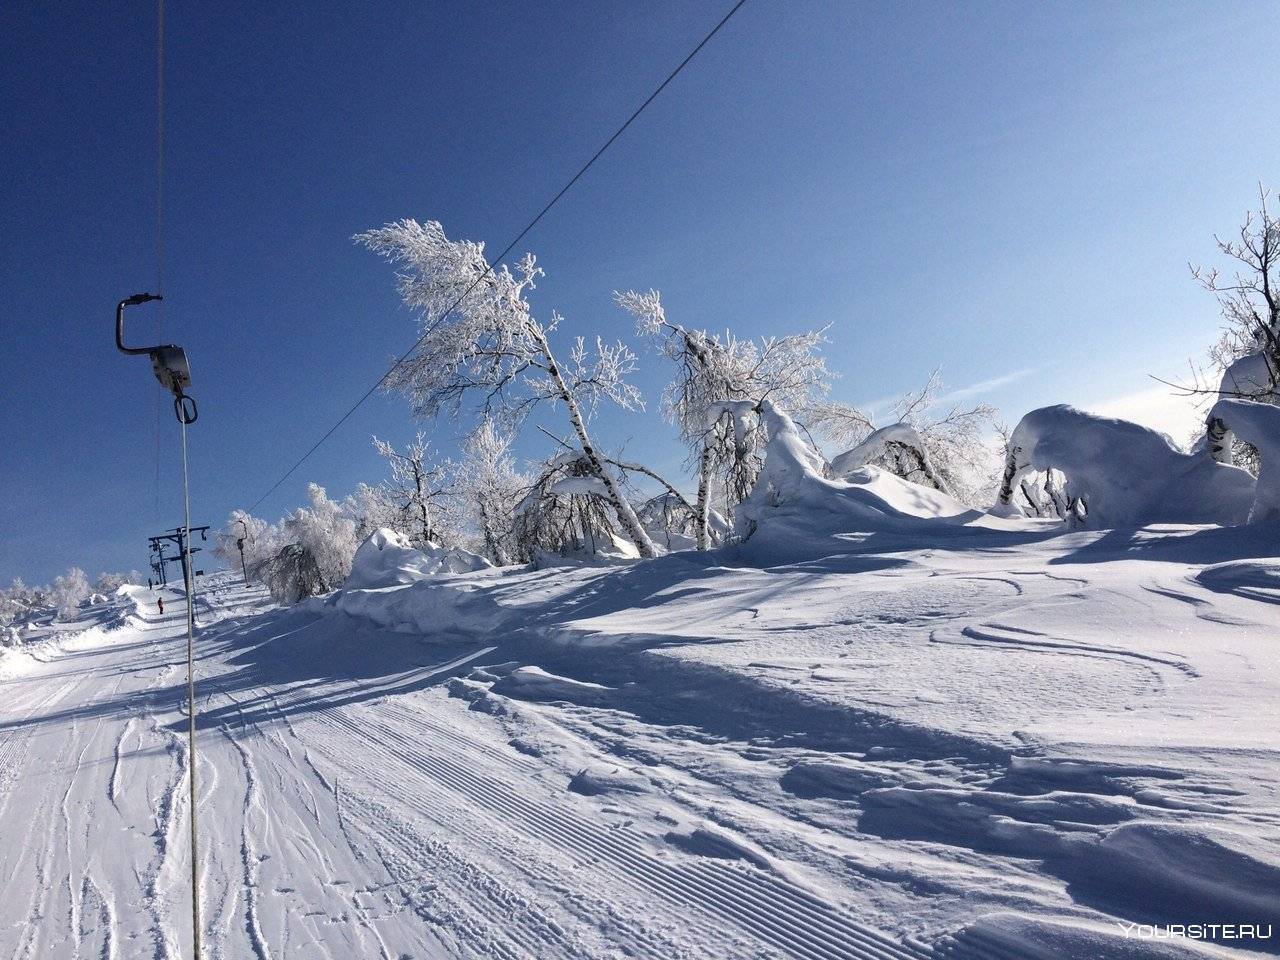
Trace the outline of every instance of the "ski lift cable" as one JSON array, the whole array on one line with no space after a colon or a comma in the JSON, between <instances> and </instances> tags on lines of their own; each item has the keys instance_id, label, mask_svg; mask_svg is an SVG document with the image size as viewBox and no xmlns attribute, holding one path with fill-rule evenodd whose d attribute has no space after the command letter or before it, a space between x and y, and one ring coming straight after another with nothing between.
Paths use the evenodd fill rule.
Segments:
<instances>
[{"instance_id":1,"label":"ski lift cable","mask_svg":"<svg viewBox=\"0 0 1280 960\"><path fill-rule=\"evenodd\" d=\"M684 69L707 44L730 20L747 0L736 0L733 6L592 156L487 266L486 270L474 279L462 294L416 340L297 461L284 472L261 497L250 506L248 512L252 513L294 473L394 373L492 270L494 265L500 263L586 173L595 163Z\"/></svg>"}]
</instances>

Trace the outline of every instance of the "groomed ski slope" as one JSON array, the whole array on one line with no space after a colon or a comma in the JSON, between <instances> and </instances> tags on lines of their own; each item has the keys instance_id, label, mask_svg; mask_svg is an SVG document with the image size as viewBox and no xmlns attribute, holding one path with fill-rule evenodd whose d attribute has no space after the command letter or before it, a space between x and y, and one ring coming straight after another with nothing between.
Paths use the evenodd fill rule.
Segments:
<instances>
[{"instance_id":1,"label":"groomed ski slope","mask_svg":"<svg viewBox=\"0 0 1280 960\"><path fill-rule=\"evenodd\" d=\"M1027 523L1017 530L963 529L945 542L908 531L811 544L787 557L678 555L627 568L489 571L369 585L281 611L225 573L201 581L199 772L207 955L222 958L506 957L1121 958L1275 955L1278 940L1152 941L1123 935L1132 923L1280 924L1280 764L1277 752L1280 561L1258 560L1260 529L1177 528L1065 535ZM148 591L135 590L0 662L0 957L187 957L189 945L183 609L173 591L160 618Z\"/></svg>"}]
</instances>

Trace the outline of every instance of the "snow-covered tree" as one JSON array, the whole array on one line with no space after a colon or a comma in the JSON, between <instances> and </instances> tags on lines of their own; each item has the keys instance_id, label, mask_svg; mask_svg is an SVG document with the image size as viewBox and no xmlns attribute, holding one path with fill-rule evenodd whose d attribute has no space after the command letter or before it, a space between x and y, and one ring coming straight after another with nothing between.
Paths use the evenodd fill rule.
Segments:
<instances>
[{"instance_id":1,"label":"snow-covered tree","mask_svg":"<svg viewBox=\"0 0 1280 960\"><path fill-rule=\"evenodd\" d=\"M595 473L592 465L579 451L569 450L545 462L523 498L515 505L513 521L514 552L516 559L523 561L536 560L541 553L553 553L565 556L614 552L620 547L609 491Z\"/></svg>"},{"instance_id":2,"label":"snow-covered tree","mask_svg":"<svg viewBox=\"0 0 1280 960\"><path fill-rule=\"evenodd\" d=\"M416 415L430 418L447 409L457 412L465 401L475 396L483 412L505 425L513 424L541 403L563 404L588 473L602 484L609 507L642 556L654 557L656 550L623 493L619 476L608 465L587 426L601 400L629 410L643 407L639 393L627 380L636 358L622 342L610 345L597 338L593 351L578 337L564 364L553 351L550 341L562 318L554 312L545 324L532 317L526 295L542 272L532 255L526 254L513 272L505 265L491 266L484 257L482 243L448 240L439 222L406 219L357 235L356 240L401 268L397 279L403 302L420 313L421 337L411 353L388 377L388 385L406 394Z\"/></svg>"},{"instance_id":3,"label":"snow-covered tree","mask_svg":"<svg viewBox=\"0 0 1280 960\"><path fill-rule=\"evenodd\" d=\"M275 530L264 520L252 516L242 509L232 510L226 525L215 536L214 555L230 568L235 569L241 566L240 546L242 540L244 565L251 575L255 567L278 551L280 545Z\"/></svg>"},{"instance_id":4,"label":"snow-covered tree","mask_svg":"<svg viewBox=\"0 0 1280 960\"><path fill-rule=\"evenodd\" d=\"M90 582L82 569L73 566L63 575L56 578L51 589L52 604L59 618L63 620L69 620L73 618L81 602L90 596Z\"/></svg>"},{"instance_id":5,"label":"snow-covered tree","mask_svg":"<svg viewBox=\"0 0 1280 960\"><path fill-rule=\"evenodd\" d=\"M995 426L995 409L985 402L967 406L957 404L941 405L945 397L939 371L935 370L922 388L904 395L894 407L895 427L907 426L915 438L913 443L899 437L900 442L888 444L879 458L868 459L868 463L886 468L905 479L938 489L966 503L989 506L999 482L998 450L990 438Z\"/></svg>"},{"instance_id":6,"label":"snow-covered tree","mask_svg":"<svg viewBox=\"0 0 1280 960\"><path fill-rule=\"evenodd\" d=\"M378 529L387 528L407 536L407 531L401 528L405 521L405 516L392 499L386 487L381 484L375 485L359 482L355 491L343 500L343 510L355 525L355 536L358 543L362 543Z\"/></svg>"},{"instance_id":7,"label":"snow-covered tree","mask_svg":"<svg viewBox=\"0 0 1280 960\"><path fill-rule=\"evenodd\" d=\"M1192 275L1219 303L1223 326L1219 341L1210 349L1210 359L1218 374L1218 384L1190 386L1189 392L1280 405L1280 220L1268 209L1269 191L1259 186L1259 211L1247 213L1236 240L1213 237L1220 253L1237 265L1230 279L1214 269L1191 266ZM1220 462L1241 464L1256 474L1259 466L1256 450L1249 444L1238 441L1220 418L1208 417L1202 445Z\"/></svg>"},{"instance_id":8,"label":"snow-covered tree","mask_svg":"<svg viewBox=\"0 0 1280 960\"><path fill-rule=\"evenodd\" d=\"M309 507L299 507L281 523L279 536L285 545L270 558L260 564L258 574L277 601L290 603L309 596L327 592L340 586L350 572L353 558L358 545L355 538L355 524L344 512L340 504L328 499L325 489L313 483L308 485Z\"/></svg>"},{"instance_id":9,"label":"snow-covered tree","mask_svg":"<svg viewBox=\"0 0 1280 960\"><path fill-rule=\"evenodd\" d=\"M373 436L372 441L377 452L387 460L391 473L390 482L383 487L383 496L394 508L400 519L394 529L405 534L415 547L457 540L456 536L445 536L445 525L441 521L454 495L449 483L451 463L435 463L425 433L419 432L414 440L401 451L388 442Z\"/></svg>"},{"instance_id":10,"label":"snow-covered tree","mask_svg":"<svg viewBox=\"0 0 1280 960\"><path fill-rule=\"evenodd\" d=\"M676 370L663 396L663 413L678 429L696 467L699 488L692 509L697 549L708 549L712 544L714 482L719 476L725 506L731 508L749 494L760 466L759 453L765 442L758 413L761 402L771 400L794 410L819 412L833 378L819 349L825 341L825 330L755 341L685 327L668 319L658 291L614 293L617 303L634 317L639 334L656 339L660 353L674 364ZM829 405L834 418L835 405Z\"/></svg>"},{"instance_id":11,"label":"snow-covered tree","mask_svg":"<svg viewBox=\"0 0 1280 960\"><path fill-rule=\"evenodd\" d=\"M518 471L509 452L513 439L511 435L500 430L491 418L485 417L474 433L463 442L463 459L455 468L455 489L459 490L469 519L477 531L485 555L498 566L530 558L521 555L515 536L515 508L530 487L530 481Z\"/></svg>"},{"instance_id":12,"label":"snow-covered tree","mask_svg":"<svg viewBox=\"0 0 1280 960\"><path fill-rule=\"evenodd\" d=\"M142 576L137 570L132 570L128 573L118 573L102 572L94 583L94 592L106 595L112 594L120 587L127 584L138 584Z\"/></svg>"}]
</instances>

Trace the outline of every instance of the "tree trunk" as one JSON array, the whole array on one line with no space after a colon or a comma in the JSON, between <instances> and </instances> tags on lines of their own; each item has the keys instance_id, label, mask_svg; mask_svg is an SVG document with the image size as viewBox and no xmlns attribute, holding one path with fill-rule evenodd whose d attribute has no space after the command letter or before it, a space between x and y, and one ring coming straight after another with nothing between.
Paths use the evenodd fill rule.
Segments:
<instances>
[{"instance_id":1,"label":"tree trunk","mask_svg":"<svg viewBox=\"0 0 1280 960\"><path fill-rule=\"evenodd\" d=\"M709 442L704 441L703 450L699 460L699 478L696 507L696 544L699 551L710 550L709 518L713 451Z\"/></svg>"},{"instance_id":2,"label":"tree trunk","mask_svg":"<svg viewBox=\"0 0 1280 960\"><path fill-rule=\"evenodd\" d=\"M540 349L547 360L548 371L565 405L575 432L579 439L583 453L593 473L605 485L610 502L624 529L635 545L643 558L650 559L657 557L657 549L641 524L630 503L625 499L612 473L606 469L592 445L585 423L575 398L565 382L541 330L535 330Z\"/></svg>"}]
</instances>

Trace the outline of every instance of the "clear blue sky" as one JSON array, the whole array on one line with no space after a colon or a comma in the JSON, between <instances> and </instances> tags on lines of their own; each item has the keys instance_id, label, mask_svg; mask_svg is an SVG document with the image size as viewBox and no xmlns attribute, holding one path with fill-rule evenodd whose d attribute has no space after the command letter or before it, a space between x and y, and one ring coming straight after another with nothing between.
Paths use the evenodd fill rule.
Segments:
<instances>
[{"instance_id":1,"label":"clear blue sky","mask_svg":"<svg viewBox=\"0 0 1280 960\"><path fill-rule=\"evenodd\" d=\"M755 334L830 324L841 399L867 404L917 384L938 364L952 388L981 384L1009 422L1044 402L1095 404L1144 392L1214 338L1215 306L1187 277L1186 260L1212 258L1211 233L1232 230L1280 156L1276 3L915 4L752 0L526 241L548 270L534 307L565 313L564 332L630 336L630 325L609 300L613 288L658 286L676 320ZM350 242L352 233L403 216L440 219L451 234L485 240L496 252L728 8L728 2L195 4L168 3L166 332L191 354L201 419L191 430L195 522L221 523L233 506L250 504L414 338L411 316L397 304L390 268ZM0 343L0 579L46 580L72 562L88 569L146 567L145 535L178 522L175 424L166 408L160 424L164 467L156 503L156 388L144 360L116 355L110 329L114 301L153 286L154 6L6 3L0 17L3 339ZM405 439L414 429L401 399L378 394L260 509L271 520L299 501L309 479L340 495L383 474L368 435ZM644 418L604 417L599 439L676 470L682 458L669 431ZM640 382L654 402L665 371L646 353ZM155 310L143 307L138 335L154 333ZM437 433L446 444L464 426L444 422Z\"/></svg>"}]
</instances>

